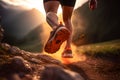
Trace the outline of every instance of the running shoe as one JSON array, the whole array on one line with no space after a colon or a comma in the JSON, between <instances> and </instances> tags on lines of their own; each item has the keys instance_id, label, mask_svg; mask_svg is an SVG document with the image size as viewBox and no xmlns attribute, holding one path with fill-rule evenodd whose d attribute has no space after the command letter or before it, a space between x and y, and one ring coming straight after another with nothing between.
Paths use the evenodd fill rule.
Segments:
<instances>
[{"instance_id":1,"label":"running shoe","mask_svg":"<svg viewBox=\"0 0 120 80\"><path fill-rule=\"evenodd\" d=\"M73 58L72 51L71 49L65 49L63 53L62 54L62 58Z\"/></svg>"},{"instance_id":2,"label":"running shoe","mask_svg":"<svg viewBox=\"0 0 120 80\"><path fill-rule=\"evenodd\" d=\"M44 50L49 53L54 53L59 50L61 45L62 45L62 43L68 39L70 35L70 31L65 27L63 26L59 26L59 27L52 31L51 30L50 36L45 46Z\"/></svg>"}]
</instances>

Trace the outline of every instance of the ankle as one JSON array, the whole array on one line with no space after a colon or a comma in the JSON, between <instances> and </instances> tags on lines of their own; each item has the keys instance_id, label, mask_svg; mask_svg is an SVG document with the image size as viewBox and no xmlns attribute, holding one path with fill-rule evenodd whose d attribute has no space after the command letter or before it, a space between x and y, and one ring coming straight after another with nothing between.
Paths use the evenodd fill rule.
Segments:
<instances>
[{"instance_id":1,"label":"ankle","mask_svg":"<svg viewBox=\"0 0 120 80\"><path fill-rule=\"evenodd\" d=\"M71 50L71 47L66 47L65 50Z\"/></svg>"}]
</instances>

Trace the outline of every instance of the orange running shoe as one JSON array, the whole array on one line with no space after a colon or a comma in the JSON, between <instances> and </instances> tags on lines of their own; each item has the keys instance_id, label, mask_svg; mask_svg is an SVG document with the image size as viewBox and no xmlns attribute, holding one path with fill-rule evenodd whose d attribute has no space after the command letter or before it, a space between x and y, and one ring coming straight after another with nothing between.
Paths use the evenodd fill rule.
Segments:
<instances>
[{"instance_id":1,"label":"orange running shoe","mask_svg":"<svg viewBox=\"0 0 120 80\"><path fill-rule=\"evenodd\" d=\"M45 46L44 50L49 53L54 53L60 49L60 47L64 41L68 39L70 34L70 32L66 27L62 26L61 26L57 28L49 34L51 35L50 36Z\"/></svg>"},{"instance_id":2,"label":"orange running shoe","mask_svg":"<svg viewBox=\"0 0 120 80\"><path fill-rule=\"evenodd\" d=\"M62 54L62 58L73 58L72 51L71 49L65 49L63 53Z\"/></svg>"}]
</instances>

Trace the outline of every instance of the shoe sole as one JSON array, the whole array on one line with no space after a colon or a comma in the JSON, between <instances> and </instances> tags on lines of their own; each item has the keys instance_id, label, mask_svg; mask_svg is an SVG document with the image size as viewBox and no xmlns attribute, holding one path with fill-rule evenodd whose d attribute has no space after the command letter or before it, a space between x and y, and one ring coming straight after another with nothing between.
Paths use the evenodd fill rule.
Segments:
<instances>
[{"instance_id":1,"label":"shoe sole","mask_svg":"<svg viewBox=\"0 0 120 80\"><path fill-rule=\"evenodd\" d=\"M64 41L68 39L70 34L70 33L67 28L62 28L64 27L58 29L53 37L54 38L52 38L46 43L45 48L44 48L46 52L50 53L54 53L60 49L60 47Z\"/></svg>"},{"instance_id":2,"label":"shoe sole","mask_svg":"<svg viewBox=\"0 0 120 80\"><path fill-rule=\"evenodd\" d=\"M73 50L65 50L62 54L62 58L73 58L72 51Z\"/></svg>"}]
</instances>

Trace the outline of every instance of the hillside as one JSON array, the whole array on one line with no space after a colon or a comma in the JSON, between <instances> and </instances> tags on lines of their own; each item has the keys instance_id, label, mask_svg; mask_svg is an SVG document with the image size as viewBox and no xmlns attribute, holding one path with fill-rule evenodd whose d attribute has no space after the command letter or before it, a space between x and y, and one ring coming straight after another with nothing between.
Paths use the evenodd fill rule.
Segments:
<instances>
[{"instance_id":1,"label":"hillside","mask_svg":"<svg viewBox=\"0 0 120 80\"><path fill-rule=\"evenodd\" d=\"M43 50L43 45L42 38L44 38L40 35L43 34L43 25L39 25L39 26L32 30L25 36L24 37L24 38L17 43L15 45L24 50L32 52L42 52Z\"/></svg>"},{"instance_id":2,"label":"hillside","mask_svg":"<svg viewBox=\"0 0 120 80\"><path fill-rule=\"evenodd\" d=\"M29 10L25 9L21 6L22 7L18 6L13 6L5 3L1 1L0 2L0 13L1 11L0 16L2 17L2 21L1 23L3 28L4 28L5 32L4 36L5 34L4 42L9 42L7 43L14 44L12 43L11 42L11 41L15 42L21 39L28 34L28 33L39 25L43 23L44 21L43 16L38 10L34 9Z\"/></svg>"},{"instance_id":3,"label":"hillside","mask_svg":"<svg viewBox=\"0 0 120 80\"><path fill-rule=\"evenodd\" d=\"M119 21L120 23L120 18L119 13L120 15L119 6L120 8L119 1L120 0L117 0L113 2L113 0L98 0L98 5L97 9L96 9L92 11L88 8L88 3L85 4L81 7L80 7L74 11L73 18L74 31L75 33L73 37L73 40L74 44L78 45L92 43L102 42L111 40L120 39L120 25Z\"/></svg>"}]
</instances>

